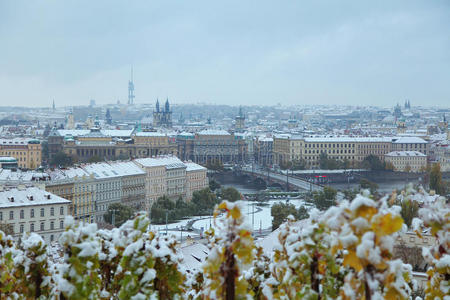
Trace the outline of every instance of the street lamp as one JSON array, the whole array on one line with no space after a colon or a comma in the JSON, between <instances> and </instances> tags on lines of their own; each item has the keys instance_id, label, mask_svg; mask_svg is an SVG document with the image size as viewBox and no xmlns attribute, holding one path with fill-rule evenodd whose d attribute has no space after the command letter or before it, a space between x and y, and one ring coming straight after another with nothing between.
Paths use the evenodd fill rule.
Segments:
<instances>
[{"instance_id":1,"label":"street lamp","mask_svg":"<svg viewBox=\"0 0 450 300\"><path fill-rule=\"evenodd\" d=\"M166 217L166 237L168 234L168 210L165 211Z\"/></svg>"},{"instance_id":2,"label":"street lamp","mask_svg":"<svg viewBox=\"0 0 450 300\"><path fill-rule=\"evenodd\" d=\"M152 209L152 205L150 205L149 212L149 228L151 232L152 219L152 215L151 213Z\"/></svg>"},{"instance_id":3,"label":"street lamp","mask_svg":"<svg viewBox=\"0 0 450 300\"><path fill-rule=\"evenodd\" d=\"M121 211L117 209L113 209L111 210L110 210L112 214L111 221L113 222L111 222L114 227L115 227L115 214L116 212L120 212Z\"/></svg>"}]
</instances>

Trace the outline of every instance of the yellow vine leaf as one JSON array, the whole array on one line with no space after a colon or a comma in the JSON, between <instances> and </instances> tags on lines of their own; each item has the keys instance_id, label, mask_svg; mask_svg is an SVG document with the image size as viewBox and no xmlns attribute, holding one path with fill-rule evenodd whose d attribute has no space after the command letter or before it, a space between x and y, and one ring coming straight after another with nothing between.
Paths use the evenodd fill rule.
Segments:
<instances>
[{"instance_id":1,"label":"yellow vine leaf","mask_svg":"<svg viewBox=\"0 0 450 300\"><path fill-rule=\"evenodd\" d=\"M360 216L368 220L370 220L371 219L373 215L377 213L377 209L376 208L371 206L366 206L364 205L359 208L358 208L357 212L357 216Z\"/></svg>"},{"instance_id":2,"label":"yellow vine leaf","mask_svg":"<svg viewBox=\"0 0 450 300\"><path fill-rule=\"evenodd\" d=\"M394 233L400 230L402 226L403 222L403 219L399 216L398 215L393 217L390 212L380 218L377 222L374 222L372 226L374 230L378 233L379 236L389 235Z\"/></svg>"},{"instance_id":3,"label":"yellow vine leaf","mask_svg":"<svg viewBox=\"0 0 450 300\"><path fill-rule=\"evenodd\" d=\"M344 257L343 264L345 266L349 266L353 268L358 272L363 268L359 259L357 256L355 251L351 250L349 250L347 255Z\"/></svg>"},{"instance_id":4,"label":"yellow vine leaf","mask_svg":"<svg viewBox=\"0 0 450 300\"><path fill-rule=\"evenodd\" d=\"M237 219L240 218L241 214L240 209L236 206L234 206L231 210L230 212L231 216L233 219Z\"/></svg>"},{"instance_id":5,"label":"yellow vine leaf","mask_svg":"<svg viewBox=\"0 0 450 300\"><path fill-rule=\"evenodd\" d=\"M224 202L221 202L218 206L218 210L228 209L227 208L227 204L224 200Z\"/></svg>"},{"instance_id":6,"label":"yellow vine leaf","mask_svg":"<svg viewBox=\"0 0 450 300\"><path fill-rule=\"evenodd\" d=\"M400 294L394 287L390 287L386 293L385 292L384 299L391 300L391 299L394 300L400 299L402 298Z\"/></svg>"}]
</instances>

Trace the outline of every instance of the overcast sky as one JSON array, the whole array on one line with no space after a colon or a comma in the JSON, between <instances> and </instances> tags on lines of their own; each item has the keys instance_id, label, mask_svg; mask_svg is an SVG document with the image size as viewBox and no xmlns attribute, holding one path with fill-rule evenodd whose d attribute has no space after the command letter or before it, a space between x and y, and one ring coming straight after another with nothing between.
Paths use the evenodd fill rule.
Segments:
<instances>
[{"instance_id":1,"label":"overcast sky","mask_svg":"<svg viewBox=\"0 0 450 300\"><path fill-rule=\"evenodd\" d=\"M412 104L450 106L450 1L396 1L345 1L341 0L281 1L196 1L192 0L130 1L0 0L0 105L47 106L55 99L57 106L88 104L90 98L99 103L126 102L130 67L134 67L136 103L154 102L156 98L170 98L174 103L261 104L345 104L392 105L410 98Z\"/></svg>"}]
</instances>

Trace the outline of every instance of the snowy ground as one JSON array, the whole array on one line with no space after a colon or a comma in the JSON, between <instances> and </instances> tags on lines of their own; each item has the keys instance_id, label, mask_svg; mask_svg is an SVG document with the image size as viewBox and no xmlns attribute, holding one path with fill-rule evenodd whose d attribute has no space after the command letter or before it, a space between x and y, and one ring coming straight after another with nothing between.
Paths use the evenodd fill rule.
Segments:
<instances>
[{"instance_id":1,"label":"snowy ground","mask_svg":"<svg viewBox=\"0 0 450 300\"><path fill-rule=\"evenodd\" d=\"M252 216L253 209L252 204L255 202L245 201L241 202L243 211L247 216L247 222L251 228L253 223L253 230L256 231L270 229L272 225L271 206L276 203L282 202L286 203L287 200L276 199L268 201L270 205L258 207L255 205L254 209L255 213L253 219ZM194 238L199 236L199 233L189 232L182 232L176 229L186 226L189 221L193 219L199 219L193 223L193 227L201 232L203 232L211 227L214 227L214 222L213 218L205 216L195 216L188 219L167 225L168 230L168 234L174 234L179 239L183 234L183 239L189 235ZM313 206L302 199L291 199L287 202L293 204L297 209L304 204L309 211ZM152 229L157 231L164 235L166 231L166 225L152 225Z\"/></svg>"}]
</instances>

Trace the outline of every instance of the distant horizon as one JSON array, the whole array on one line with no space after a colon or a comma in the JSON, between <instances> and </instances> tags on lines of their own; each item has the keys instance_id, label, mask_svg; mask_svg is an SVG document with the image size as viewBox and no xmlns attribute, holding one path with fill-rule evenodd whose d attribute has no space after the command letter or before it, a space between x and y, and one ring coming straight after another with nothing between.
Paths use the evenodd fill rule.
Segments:
<instances>
[{"instance_id":1,"label":"distant horizon","mask_svg":"<svg viewBox=\"0 0 450 300\"><path fill-rule=\"evenodd\" d=\"M404 108L404 103L399 102L394 103L390 106L386 105L365 105L361 104L357 105L351 104L281 104L283 103L277 104L268 105L262 104L245 104L247 105L216 103L199 102L191 103L182 103L172 102L169 98L170 106L197 105L222 106L237 107L235 108L244 107L281 107L298 107L302 106L307 107L316 107L320 106L327 107L339 106L350 107L365 107L388 108L392 108L399 104L403 110ZM4 105L0 105L0 109L3 108L27 108L52 109L52 104L49 106L28 106L18 105L12 106ZM450 105L446 106L442 105L414 105L412 102L411 107L424 108L431 108L450 109ZM91 105L89 104L67 105L59 106L55 102L55 108L85 107L89 107ZM131 105L124 103L120 103L121 106L134 106L145 105L154 106L156 102L156 99L154 103L149 102L147 103L135 103ZM117 103L96 103L95 105L96 107L107 106L111 106L118 105Z\"/></svg>"}]
</instances>

